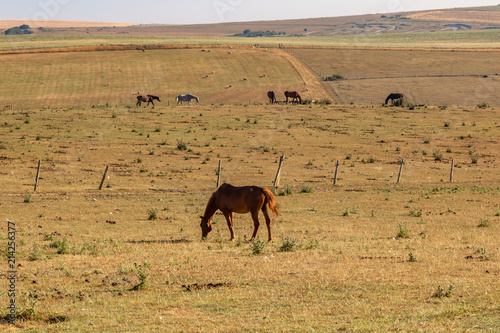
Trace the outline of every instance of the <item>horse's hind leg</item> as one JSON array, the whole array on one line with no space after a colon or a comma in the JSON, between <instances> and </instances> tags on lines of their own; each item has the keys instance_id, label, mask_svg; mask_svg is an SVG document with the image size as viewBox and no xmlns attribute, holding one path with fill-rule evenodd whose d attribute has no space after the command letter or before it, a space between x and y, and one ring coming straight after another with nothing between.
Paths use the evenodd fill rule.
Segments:
<instances>
[{"instance_id":1,"label":"horse's hind leg","mask_svg":"<svg viewBox=\"0 0 500 333\"><path fill-rule=\"evenodd\" d=\"M271 220L269 215L268 212L267 204L265 203L261 210L262 210L263 214L265 218L268 231L268 241L270 242L272 241L271 228Z\"/></svg>"},{"instance_id":2,"label":"horse's hind leg","mask_svg":"<svg viewBox=\"0 0 500 333\"><path fill-rule=\"evenodd\" d=\"M233 212L229 212L225 211L223 213L226 219L230 232L231 236L230 240L233 241L235 237L234 235L233 222Z\"/></svg>"},{"instance_id":3,"label":"horse's hind leg","mask_svg":"<svg viewBox=\"0 0 500 333\"><path fill-rule=\"evenodd\" d=\"M254 239L256 237L257 233L260 223L258 217L259 210L257 209L256 211L251 213L253 221L254 221L254 231L252 236L251 239Z\"/></svg>"}]
</instances>

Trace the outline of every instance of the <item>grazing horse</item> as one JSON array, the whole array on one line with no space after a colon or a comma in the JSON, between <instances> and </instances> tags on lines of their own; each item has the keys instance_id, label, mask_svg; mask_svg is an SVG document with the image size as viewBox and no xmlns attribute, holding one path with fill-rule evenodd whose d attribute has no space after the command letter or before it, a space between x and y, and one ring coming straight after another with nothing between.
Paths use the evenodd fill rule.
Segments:
<instances>
[{"instance_id":1,"label":"grazing horse","mask_svg":"<svg viewBox=\"0 0 500 333\"><path fill-rule=\"evenodd\" d=\"M391 100L393 104L396 100L400 100L404 98L404 95L401 93L393 93L389 94L385 101L385 105L387 105L389 101L390 100Z\"/></svg>"},{"instance_id":2,"label":"grazing horse","mask_svg":"<svg viewBox=\"0 0 500 333\"><path fill-rule=\"evenodd\" d=\"M271 230L271 221L268 212L268 208L272 211L276 217L278 216L277 203L274 199L274 195L269 189L256 186L235 187L229 184L224 183L212 194L207 204L204 215L201 218L202 238L205 238L212 229L212 219L216 211L219 210L224 214L231 234L231 241L235 239L233 227L233 213L242 214L251 213L254 224L254 229L252 239L255 238L260 224L258 217L259 211L262 210L265 218L268 231L268 240L272 241Z\"/></svg>"},{"instance_id":3,"label":"grazing horse","mask_svg":"<svg viewBox=\"0 0 500 333\"><path fill-rule=\"evenodd\" d=\"M286 91L285 90L286 103L288 103L288 98L292 98L292 102L298 102L300 105L302 102L302 100L300 95L295 91L290 91L292 92Z\"/></svg>"},{"instance_id":4,"label":"grazing horse","mask_svg":"<svg viewBox=\"0 0 500 333\"><path fill-rule=\"evenodd\" d=\"M157 101L161 102L158 96L148 95L145 97L141 95L140 95L138 96L137 97L137 101L136 106L141 106L142 101L143 102L147 102L147 105L148 107L150 102L154 107L154 100L159 100Z\"/></svg>"},{"instance_id":5,"label":"grazing horse","mask_svg":"<svg viewBox=\"0 0 500 333\"><path fill-rule=\"evenodd\" d=\"M270 91L267 93L268 99L269 97L270 104L275 104L276 102L276 97L274 91Z\"/></svg>"},{"instance_id":6,"label":"grazing horse","mask_svg":"<svg viewBox=\"0 0 500 333\"><path fill-rule=\"evenodd\" d=\"M183 102L186 101L191 105L191 100L194 99L195 99L198 104L199 102L199 98L196 96L189 94L185 95L179 95L176 97L177 103L178 106L180 102L182 106L183 104Z\"/></svg>"}]
</instances>

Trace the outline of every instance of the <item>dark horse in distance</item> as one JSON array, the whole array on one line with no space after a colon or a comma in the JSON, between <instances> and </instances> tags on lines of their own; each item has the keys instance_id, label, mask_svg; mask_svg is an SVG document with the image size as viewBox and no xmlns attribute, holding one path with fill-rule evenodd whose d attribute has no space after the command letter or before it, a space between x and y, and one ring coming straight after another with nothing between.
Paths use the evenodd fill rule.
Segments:
<instances>
[{"instance_id":1,"label":"dark horse in distance","mask_svg":"<svg viewBox=\"0 0 500 333\"><path fill-rule=\"evenodd\" d=\"M302 103L302 99L300 95L295 91L285 91L286 103L288 103L288 99L291 98L292 100L292 102L297 102L300 104Z\"/></svg>"},{"instance_id":2,"label":"dark horse in distance","mask_svg":"<svg viewBox=\"0 0 500 333\"><path fill-rule=\"evenodd\" d=\"M233 219L233 213L241 214L250 213L254 222L254 229L252 239L255 238L260 224L258 217L259 211L262 210L265 218L268 231L268 240L272 241L271 230L271 221L269 216L268 209L272 211L276 217L278 216L277 203L272 192L266 188L255 186L236 187L224 182L211 196L207 204L204 215L201 218L202 238L205 238L212 229L212 219L216 211L220 210L225 217L231 234L231 240L234 240Z\"/></svg>"},{"instance_id":3,"label":"dark horse in distance","mask_svg":"<svg viewBox=\"0 0 500 333\"><path fill-rule=\"evenodd\" d=\"M158 96L148 95L145 97L141 95L140 95L138 96L137 97L137 101L136 106L141 106L142 101L143 102L147 102L147 105L148 107L150 102L154 107L154 100L159 100L157 101L161 102Z\"/></svg>"},{"instance_id":4,"label":"dark horse in distance","mask_svg":"<svg viewBox=\"0 0 500 333\"><path fill-rule=\"evenodd\" d=\"M402 100L404 97L405 96L401 93L392 93L390 94L389 94L385 101L385 105L387 105L389 101L392 101L393 104L396 100Z\"/></svg>"},{"instance_id":5,"label":"dark horse in distance","mask_svg":"<svg viewBox=\"0 0 500 333\"><path fill-rule=\"evenodd\" d=\"M275 104L276 102L276 96L274 92L275 91L269 91L267 94L267 95L269 99L270 104Z\"/></svg>"}]
</instances>

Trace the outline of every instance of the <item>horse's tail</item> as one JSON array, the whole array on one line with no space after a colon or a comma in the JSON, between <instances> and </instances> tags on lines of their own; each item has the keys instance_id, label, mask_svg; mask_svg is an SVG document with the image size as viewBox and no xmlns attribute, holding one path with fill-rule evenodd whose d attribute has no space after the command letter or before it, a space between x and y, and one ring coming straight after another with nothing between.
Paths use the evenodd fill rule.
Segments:
<instances>
[{"instance_id":1,"label":"horse's tail","mask_svg":"<svg viewBox=\"0 0 500 333\"><path fill-rule=\"evenodd\" d=\"M264 204L274 213L275 217L278 217L279 214L278 209L278 203L275 201L273 193L268 189L267 188L263 188L263 191L266 198L266 200Z\"/></svg>"}]
</instances>

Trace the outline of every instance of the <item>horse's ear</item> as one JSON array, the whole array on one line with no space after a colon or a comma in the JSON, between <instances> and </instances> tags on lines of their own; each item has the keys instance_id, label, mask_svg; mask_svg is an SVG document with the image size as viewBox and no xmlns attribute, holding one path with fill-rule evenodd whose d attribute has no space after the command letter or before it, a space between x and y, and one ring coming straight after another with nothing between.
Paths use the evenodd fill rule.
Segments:
<instances>
[{"instance_id":1,"label":"horse's ear","mask_svg":"<svg viewBox=\"0 0 500 333\"><path fill-rule=\"evenodd\" d=\"M200 215L200 218L203 219L203 216Z\"/></svg>"}]
</instances>

